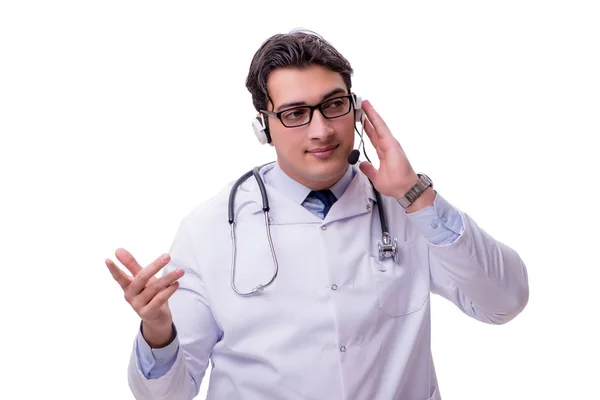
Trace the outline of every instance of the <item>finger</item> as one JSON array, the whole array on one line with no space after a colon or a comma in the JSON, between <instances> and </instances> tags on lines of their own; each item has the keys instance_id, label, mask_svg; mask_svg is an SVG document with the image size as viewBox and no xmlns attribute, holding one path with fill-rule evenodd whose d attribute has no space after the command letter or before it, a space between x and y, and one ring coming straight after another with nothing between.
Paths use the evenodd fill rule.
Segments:
<instances>
[{"instance_id":1,"label":"finger","mask_svg":"<svg viewBox=\"0 0 600 400\"><path fill-rule=\"evenodd\" d=\"M139 314L142 319L147 319L147 317L158 311L168 300L176 291L180 284L176 281L161 291L145 306L140 309Z\"/></svg>"},{"instance_id":2,"label":"finger","mask_svg":"<svg viewBox=\"0 0 600 400\"><path fill-rule=\"evenodd\" d=\"M371 142L376 149L379 147L380 143L380 136L371 123L368 119L365 119L363 123L364 130L365 130Z\"/></svg>"},{"instance_id":3,"label":"finger","mask_svg":"<svg viewBox=\"0 0 600 400\"><path fill-rule=\"evenodd\" d=\"M153 281L154 277L170 260L170 256L167 254L163 254L145 268L144 268L136 275L131 284L131 291L133 295L139 294L147 285L149 281Z\"/></svg>"},{"instance_id":4,"label":"finger","mask_svg":"<svg viewBox=\"0 0 600 400\"><path fill-rule=\"evenodd\" d=\"M377 174L377 170L371 163L367 161L362 161L359 165L360 170L368 177L371 182L374 182L376 174Z\"/></svg>"},{"instance_id":5,"label":"finger","mask_svg":"<svg viewBox=\"0 0 600 400\"><path fill-rule=\"evenodd\" d=\"M120 262L131 272L134 277L143 269L133 256L126 250L122 248L116 249L115 255Z\"/></svg>"},{"instance_id":6,"label":"finger","mask_svg":"<svg viewBox=\"0 0 600 400\"><path fill-rule=\"evenodd\" d=\"M362 104L362 108L363 108L370 122L375 129L374 130L381 139L385 134L389 133L391 134L387 125L383 119L368 100L364 100Z\"/></svg>"},{"instance_id":7,"label":"finger","mask_svg":"<svg viewBox=\"0 0 600 400\"><path fill-rule=\"evenodd\" d=\"M363 124L365 125L365 129L370 129L372 131L376 130L375 129L372 124L370 120L367 118L365 113L365 119L364 117Z\"/></svg>"},{"instance_id":8,"label":"finger","mask_svg":"<svg viewBox=\"0 0 600 400\"><path fill-rule=\"evenodd\" d=\"M184 275L184 270L178 267L177 269L156 280L150 284L145 287L139 296L139 300L141 304L147 304L161 291L167 287L175 282Z\"/></svg>"},{"instance_id":9,"label":"finger","mask_svg":"<svg viewBox=\"0 0 600 400\"><path fill-rule=\"evenodd\" d=\"M114 279L123 289L129 285L133 279L122 270L110 259L105 259L105 263L112 275Z\"/></svg>"}]
</instances>

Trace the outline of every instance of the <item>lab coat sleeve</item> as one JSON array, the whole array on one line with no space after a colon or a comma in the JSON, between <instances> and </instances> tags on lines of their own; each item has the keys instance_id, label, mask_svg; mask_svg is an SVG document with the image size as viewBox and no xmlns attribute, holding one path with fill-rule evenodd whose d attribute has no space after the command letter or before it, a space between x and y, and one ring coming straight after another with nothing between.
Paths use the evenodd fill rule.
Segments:
<instances>
[{"instance_id":1,"label":"lab coat sleeve","mask_svg":"<svg viewBox=\"0 0 600 400\"><path fill-rule=\"evenodd\" d=\"M136 399L161 400L186 400L194 398L198 393L209 362L211 352L222 333L214 319L209 303L205 296L204 283L200 273L196 246L199 241L193 237L185 219L180 226L170 250L171 261L163 270L163 275L177 268L184 268L185 275L179 279L179 287L169 300L169 304L177 334L178 343L174 361L168 372L162 371L161 376L156 378L148 377L141 367L137 349L137 337L134 344L128 369L128 379L130 388Z\"/></svg>"},{"instance_id":2,"label":"lab coat sleeve","mask_svg":"<svg viewBox=\"0 0 600 400\"><path fill-rule=\"evenodd\" d=\"M458 231L459 235L452 240L442 244L435 244L428 240L428 250L431 286L431 291L449 299L465 313L478 320L492 324L502 324L511 320L519 314L527 304L529 296L528 277L525 264L516 251L495 239L477 225L469 215L455 208L437 192L433 209L438 217L445 215L445 219L437 218L429 227L437 226L436 230ZM461 219L459 224L457 218Z\"/></svg>"},{"instance_id":3,"label":"lab coat sleeve","mask_svg":"<svg viewBox=\"0 0 600 400\"><path fill-rule=\"evenodd\" d=\"M151 348L143 336L140 322L140 331L137 336L136 343L137 358L139 362L139 368L147 379L156 379L166 374L171 368L175 360L179 346L178 336L177 338L176 328L173 323L173 328L175 332L175 337L173 341L163 348Z\"/></svg>"}]
</instances>

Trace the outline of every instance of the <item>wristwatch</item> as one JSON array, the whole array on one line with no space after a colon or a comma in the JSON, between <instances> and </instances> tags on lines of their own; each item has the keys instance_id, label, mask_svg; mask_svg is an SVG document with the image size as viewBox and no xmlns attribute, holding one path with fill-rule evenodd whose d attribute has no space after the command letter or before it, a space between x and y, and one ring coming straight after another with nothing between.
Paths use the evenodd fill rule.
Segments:
<instances>
[{"instance_id":1,"label":"wristwatch","mask_svg":"<svg viewBox=\"0 0 600 400\"><path fill-rule=\"evenodd\" d=\"M399 199L397 199L398 203L404 208L406 208L412 204L429 186L433 187L433 183L431 179L427 175L418 173L417 175L419 178L418 182L402 197Z\"/></svg>"}]
</instances>

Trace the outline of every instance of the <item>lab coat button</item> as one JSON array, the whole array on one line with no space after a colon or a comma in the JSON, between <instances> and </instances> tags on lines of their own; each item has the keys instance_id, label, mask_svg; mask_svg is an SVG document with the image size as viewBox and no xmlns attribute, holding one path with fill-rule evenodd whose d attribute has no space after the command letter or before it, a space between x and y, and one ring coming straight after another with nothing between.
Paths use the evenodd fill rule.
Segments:
<instances>
[{"instance_id":1,"label":"lab coat button","mask_svg":"<svg viewBox=\"0 0 600 400\"><path fill-rule=\"evenodd\" d=\"M436 222L432 222L431 225L432 228L435 229L438 227L438 223Z\"/></svg>"},{"instance_id":2,"label":"lab coat button","mask_svg":"<svg viewBox=\"0 0 600 400\"><path fill-rule=\"evenodd\" d=\"M327 229L327 225L323 225L322 227L321 225L321 230L325 231Z\"/></svg>"},{"instance_id":3,"label":"lab coat button","mask_svg":"<svg viewBox=\"0 0 600 400\"><path fill-rule=\"evenodd\" d=\"M366 207L367 211L371 211L372 207L371 209L371 205L367 204L369 205L366 205Z\"/></svg>"},{"instance_id":4,"label":"lab coat button","mask_svg":"<svg viewBox=\"0 0 600 400\"><path fill-rule=\"evenodd\" d=\"M331 287L331 289L335 291L336 289L337 291L338 286L336 284L332 284Z\"/></svg>"},{"instance_id":5,"label":"lab coat button","mask_svg":"<svg viewBox=\"0 0 600 400\"><path fill-rule=\"evenodd\" d=\"M346 352L346 347L345 346L341 346L340 348L340 352Z\"/></svg>"}]
</instances>

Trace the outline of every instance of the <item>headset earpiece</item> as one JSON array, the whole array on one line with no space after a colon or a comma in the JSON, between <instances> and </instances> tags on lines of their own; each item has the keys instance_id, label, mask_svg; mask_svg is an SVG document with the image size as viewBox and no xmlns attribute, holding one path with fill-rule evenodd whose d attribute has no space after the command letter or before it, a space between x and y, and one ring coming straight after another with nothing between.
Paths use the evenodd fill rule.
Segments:
<instances>
[{"instance_id":1,"label":"headset earpiece","mask_svg":"<svg viewBox=\"0 0 600 400\"><path fill-rule=\"evenodd\" d=\"M364 113L361 107L362 101L361 97L353 93L352 95L353 103L355 111L355 122L362 122L364 115Z\"/></svg>"},{"instance_id":2,"label":"headset earpiece","mask_svg":"<svg viewBox=\"0 0 600 400\"><path fill-rule=\"evenodd\" d=\"M252 124L255 134L261 144L265 144L270 143L270 137L263 114L256 117Z\"/></svg>"}]
</instances>

